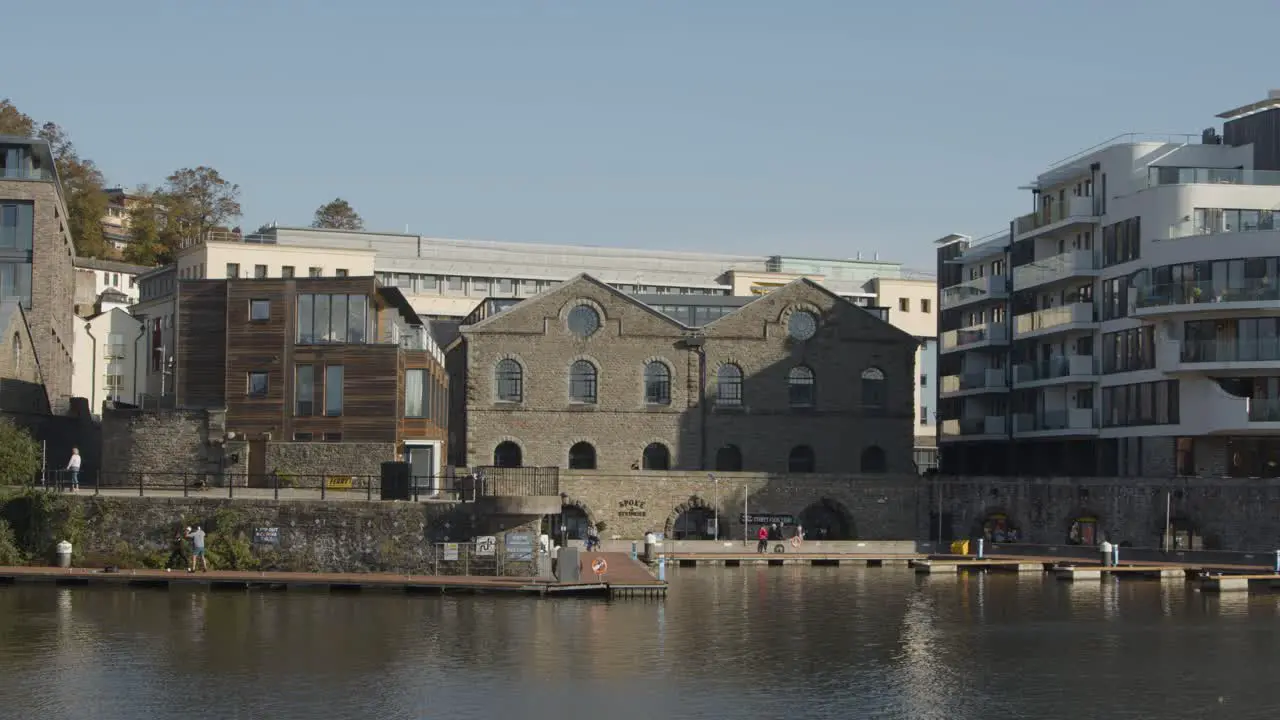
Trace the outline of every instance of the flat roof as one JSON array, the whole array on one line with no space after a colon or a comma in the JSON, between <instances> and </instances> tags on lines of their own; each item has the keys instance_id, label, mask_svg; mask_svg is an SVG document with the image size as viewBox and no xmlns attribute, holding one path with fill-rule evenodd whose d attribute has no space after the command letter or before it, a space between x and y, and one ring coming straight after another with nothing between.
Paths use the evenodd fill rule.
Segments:
<instances>
[{"instance_id":1,"label":"flat roof","mask_svg":"<svg viewBox=\"0 0 1280 720\"><path fill-rule=\"evenodd\" d=\"M1216 117L1226 120L1232 119L1278 107L1280 107L1280 91L1272 90L1266 99L1245 105L1217 114Z\"/></svg>"}]
</instances>

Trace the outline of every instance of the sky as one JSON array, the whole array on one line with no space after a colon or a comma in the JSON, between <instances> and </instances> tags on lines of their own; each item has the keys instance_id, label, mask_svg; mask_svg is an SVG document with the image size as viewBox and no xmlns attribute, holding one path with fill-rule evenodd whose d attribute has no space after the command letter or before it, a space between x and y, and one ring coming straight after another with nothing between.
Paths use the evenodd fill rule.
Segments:
<instances>
[{"instance_id":1,"label":"sky","mask_svg":"<svg viewBox=\"0 0 1280 720\"><path fill-rule=\"evenodd\" d=\"M208 164L242 189L243 226L310 224L315 207L339 195L352 203L372 230L462 238L742 253L893 260L921 270L934 268L932 241L951 232L985 236L1031 208L1032 196L1019 188L1056 160L1126 132L1196 133L1220 123L1214 114L1264 97L1280 80L1275 51L1280 5L1272 0L1232 0L1229 14L1199 0L1080 0L1052 4L1012 0L857 2L853 0L590 0L555 2L504 0L221 0L217 2L63 0L9 4L1 15L7 31L0 59L0 92L30 116L60 123L114 185L158 184L175 169Z\"/></svg>"}]
</instances>

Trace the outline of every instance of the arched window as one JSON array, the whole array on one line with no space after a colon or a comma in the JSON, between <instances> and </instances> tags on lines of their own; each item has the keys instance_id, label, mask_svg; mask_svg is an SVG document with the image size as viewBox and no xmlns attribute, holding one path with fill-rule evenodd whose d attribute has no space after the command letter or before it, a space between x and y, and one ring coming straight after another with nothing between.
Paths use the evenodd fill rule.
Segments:
<instances>
[{"instance_id":1,"label":"arched window","mask_svg":"<svg viewBox=\"0 0 1280 720\"><path fill-rule=\"evenodd\" d=\"M587 470L596 469L596 451L593 445L587 442L577 442L569 450L568 467L571 469L580 469Z\"/></svg>"},{"instance_id":2,"label":"arched window","mask_svg":"<svg viewBox=\"0 0 1280 720\"><path fill-rule=\"evenodd\" d=\"M523 373L521 365L513 359L502 359L495 367L495 383L498 400L504 402L521 402L523 393L522 381Z\"/></svg>"},{"instance_id":3,"label":"arched window","mask_svg":"<svg viewBox=\"0 0 1280 720\"><path fill-rule=\"evenodd\" d=\"M743 377L742 370L735 364L724 364L718 369L717 374L716 405L730 407L742 406L743 401Z\"/></svg>"},{"instance_id":4,"label":"arched window","mask_svg":"<svg viewBox=\"0 0 1280 720\"><path fill-rule=\"evenodd\" d=\"M885 451L878 446L872 445L864 450L861 456L860 467L861 472L868 473L882 473L886 472L887 466Z\"/></svg>"},{"instance_id":5,"label":"arched window","mask_svg":"<svg viewBox=\"0 0 1280 720\"><path fill-rule=\"evenodd\" d=\"M578 360L571 365L570 372L570 402L585 404L595 404L597 400L597 372L595 366L586 360Z\"/></svg>"},{"instance_id":6,"label":"arched window","mask_svg":"<svg viewBox=\"0 0 1280 720\"><path fill-rule=\"evenodd\" d=\"M15 332L12 338L12 362L15 373L21 372L22 364L22 341L19 333Z\"/></svg>"},{"instance_id":7,"label":"arched window","mask_svg":"<svg viewBox=\"0 0 1280 720\"><path fill-rule=\"evenodd\" d=\"M736 445L725 445L718 449L716 455L715 467L717 471L734 472L741 471L743 466L743 460L741 451Z\"/></svg>"},{"instance_id":8,"label":"arched window","mask_svg":"<svg viewBox=\"0 0 1280 720\"><path fill-rule=\"evenodd\" d=\"M507 468L521 467L522 463L522 451L519 445L511 441L503 441L496 446L494 452L493 461L494 467Z\"/></svg>"},{"instance_id":9,"label":"arched window","mask_svg":"<svg viewBox=\"0 0 1280 720\"><path fill-rule=\"evenodd\" d=\"M670 371L664 363L654 361L646 364L644 371L645 403L652 405L669 405L671 401L670 392L671 387L670 376Z\"/></svg>"},{"instance_id":10,"label":"arched window","mask_svg":"<svg viewBox=\"0 0 1280 720\"><path fill-rule=\"evenodd\" d=\"M791 369L788 375L788 380L790 404L793 407L804 408L813 407L815 403L815 379L813 371L808 366L798 366Z\"/></svg>"},{"instance_id":11,"label":"arched window","mask_svg":"<svg viewBox=\"0 0 1280 720\"><path fill-rule=\"evenodd\" d=\"M788 460L788 471L792 473L811 473L815 472L816 461L814 451L810 446L805 445L801 445L793 448L790 452Z\"/></svg>"},{"instance_id":12,"label":"arched window","mask_svg":"<svg viewBox=\"0 0 1280 720\"><path fill-rule=\"evenodd\" d=\"M644 448L642 462L643 470L670 470L670 453L668 448L664 445L660 443L653 443Z\"/></svg>"},{"instance_id":13,"label":"arched window","mask_svg":"<svg viewBox=\"0 0 1280 720\"><path fill-rule=\"evenodd\" d=\"M869 409L884 409L887 405L885 374L878 368L872 367L863 371L861 377L861 397L863 407Z\"/></svg>"}]
</instances>

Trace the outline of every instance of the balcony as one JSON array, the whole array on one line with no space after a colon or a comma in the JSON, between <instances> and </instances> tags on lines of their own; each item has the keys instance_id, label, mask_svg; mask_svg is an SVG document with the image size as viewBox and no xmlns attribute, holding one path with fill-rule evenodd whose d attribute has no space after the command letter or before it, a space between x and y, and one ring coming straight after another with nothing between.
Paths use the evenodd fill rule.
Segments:
<instances>
[{"instance_id":1,"label":"balcony","mask_svg":"<svg viewBox=\"0 0 1280 720\"><path fill-rule=\"evenodd\" d=\"M1212 184L1270 186L1280 186L1280 171L1270 170L1250 170L1235 168L1172 167L1153 166L1148 168L1148 187L1156 187L1169 185Z\"/></svg>"},{"instance_id":2,"label":"balcony","mask_svg":"<svg viewBox=\"0 0 1280 720\"><path fill-rule=\"evenodd\" d=\"M1186 312L1224 312L1248 310L1280 310L1280 284L1268 278L1238 280L1233 286L1228 287L1224 282L1208 280L1161 284L1139 289L1132 316L1139 317Z\"/></svg>"},{"instance_id":3,"label":"balcony","mask_svg":"<svg viewBox=\"0 0 1280 720\"><path fill-rule=\"evenodd\" d=\"M1251 339L1162 341L1157 347L1157 368L1164 372L1241 372L1262 370L1269 371L1280 370L1280 337Z\"/></svg>"},{"instance_id":4,"label":"balcony","mask_svg":"<svg viewBox=\"0 0 1280 720\"><path fill-rule=\"evenodd\" d=\"M126 356L126 346L123 344L107 344L104 348L103 358L107 360L124 359Z\"/></svg>"},{"instance_id":5,"label":"balcony","mask_svg":"<svg viewBox=\"0 0 1280 720\"><path fill-rule=\"evenodd\" d=\"M941 424L941 438L944 442L962 439L970 440L993 439L1007 439L1007 417L1001 416L983 416L944 420Z\"/></svg>"},{"instance_id":6,"label":"balcony","mask_svg":"<svg viewBox=\"0 0 1280 720\"><path fill-rule=\"evenodd\" d=\"M1015 240L1025 239L1080 223L1096 223L1097 215L1094 210L1094 198L1087 196L1073 196L1068 198L1066 203L1055 204L1020 217L1014 220Z\"/></svg>"},{"instance_id":7,"label":"balcony","mask_svg":"<svg viewBox=\"0 0 1280 720\"><path fill-rule=\"evenodd\" d=\"M22 180L51 182L54 178L53 173L47 169L15 167L0 167L0 180Z\"/></svg>"},{"instance_id":8,"label":"balcony","mask_svg":"<svg viewBox=\"0 0 1280 720\"><path fill-rule=\"evenodd\" d=\"M1014 320L1015 334L1019 339L1044 335L1070 330L1091 328L1096 324L1093 303L1072 303L1066 305L1037 311L1016 316Z\"/></svg>"},{"instance_id":9,"label":"balcony","mask_svg":"<svg viewBox=\"0 0 1280 720\"><path fill-rule=\"evenodd\" d=\"M944 376L941 381L940 397L957 396L993 391L1007 391L1008 387L1003 369L991 368L957 375Z\"/></svg>"},{"instance_id":10,"label":"balcony","mask_svg":"<svg viewBox=\"0 0 1280 720\"><path fill-rule=\"evenodd\" d=\"M1008 343L1008 333L1007 326L1003 323L987 323L982 325L944 332L941 337L940 346L940 352L950 352L974 349L995 345L1003 345Z\"/></svg>"},{"instance_id":11,"label":"balcony","mask_svg":"<svg viewBox=\"0 0 1280 720\"><path fill-rule=\"evenodd\" d=\"M1280 398L1249 398L1230 394L1215 381L1208 378L1188 378L1181 381L1181 428L1178 434L1197 435L1234 435L1280 434Z\"/></svg>"},{"instance_id":12,"label":"balcony","mask_svg":"<svg viewBox=\"0 0 1280 720\"><path fill-rule=\"evenodd\" d=\"M1013 276L1013 286L1016 291L1078 277L1090 277L1098 275L1092 250L1077 250L1048 257L1014 269Z\"/></svg>"},{"instance_id":13,"label":"balcony","mask_svg":"<svg viewBox=\"0 0 1280 720\"><path fill-rule=\"evenodd\" d=\"M942 309L948 309L974 302L1007 298L1008 294L1006 278L1002 275L981 277L967 281L958 285L942 288L940 301Z\"/></svg>"},{"instance_id":14,"label":"balcony","mask_svg":"<svg viewBox=\"0 0 1280 720\"><path fill-rule=\"evenodd\" d=\"M1076 382L1092 382L1098 373L1094 357L1086 355L1055 355L1044 361L1015 365L1013 383L1017 388L1036 387L1054 384Z\"/></svg>"},{"instance_id":15,"label":"balcony","mask_svg":"<svg viewBox=\"0 0 1280 720\"><path fill-rule=\"evenodd\" d=\"M1020 413L1014 415L1014 437L1049 437L1096 434L1098 429L1096 414L1092 408L1064 408L1043 411L1038 413Z\"/></svg>"}]
</instances>

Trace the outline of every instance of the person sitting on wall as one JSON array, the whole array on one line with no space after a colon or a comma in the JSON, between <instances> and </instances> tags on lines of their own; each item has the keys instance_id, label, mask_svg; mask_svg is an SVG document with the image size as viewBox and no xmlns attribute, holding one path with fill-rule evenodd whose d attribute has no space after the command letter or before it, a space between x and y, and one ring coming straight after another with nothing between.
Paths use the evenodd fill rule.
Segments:
<instances>
[{"instance_id":1,"label":"person sitting on wall","mask_svg":"<svg viewBox=\"0 0 1280 720\"><path fill-rule=\"evenodd\" d=\"M594 524L588 523L586 533L586 551L590 552L599 549L600 541L598 534L598 530Z\"/></svg>"}]
</instances>

